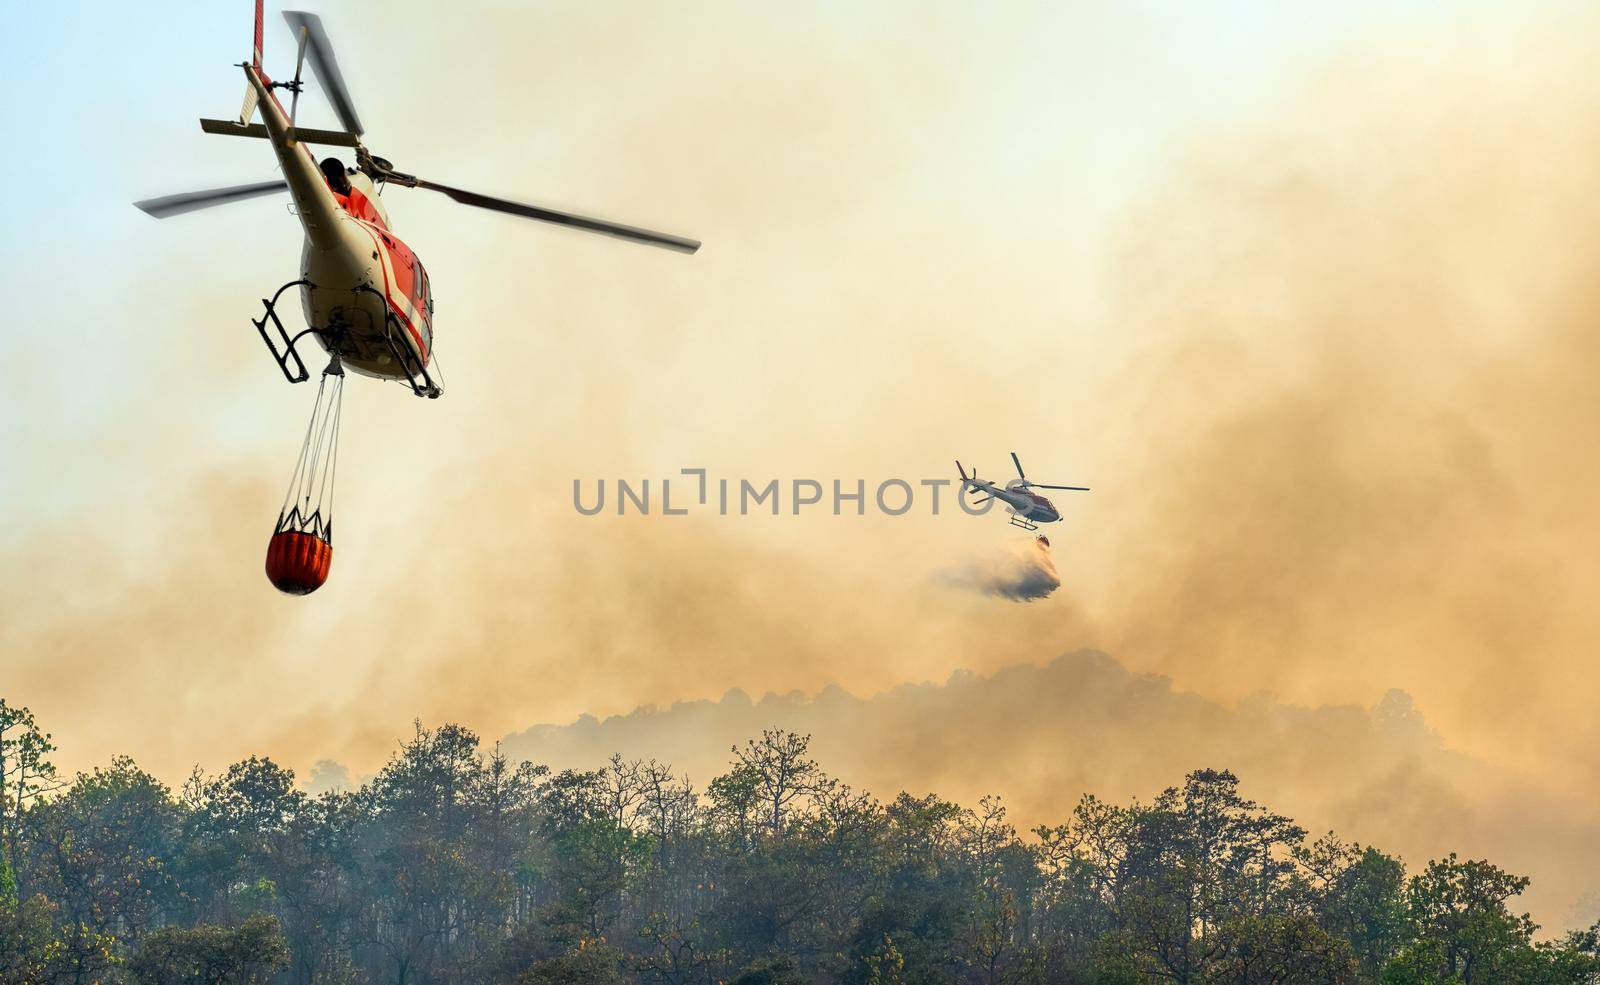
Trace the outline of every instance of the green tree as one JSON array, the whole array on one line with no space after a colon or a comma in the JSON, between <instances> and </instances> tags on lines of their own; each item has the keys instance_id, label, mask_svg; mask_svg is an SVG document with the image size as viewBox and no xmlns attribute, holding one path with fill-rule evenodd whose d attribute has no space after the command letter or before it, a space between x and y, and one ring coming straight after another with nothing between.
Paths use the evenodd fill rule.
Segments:
<instances>
[{"instance_id":1,"label":"green tree","mask_svg":"<svg viewBox=\"0 0 1600 985\"><path fill-rule=\"evenodd\" d=\"M1424 872L1412 877L1407 889L1408 914L1414 939L1385 976L1385 982L1447 982L1458 979L1463 985L1483 985L1504 981L1531 945L1536 926L1527 914L1513 914L1506 904L1528 887L1529 879L1510 874L1485 860L1460 861L1453 852L1446 858L1429 862Z\"/></svg>"},{"instance_id":2,"label":"green tree","mask_svg":"<svg viewBox=\"0 0 1600 985\"><path fill-rule=\"evenodd\" d=\"M761 957L753 961L732 979L731 985L808 985L806 979L799 974L792 958L785 956Z\"/></svg>"},{"instance_id":3,"label":"green tree","mask_svg":"<svg viewBox=\"0 0 1600 985\"><path fill-rule=\"evenodd\" d=\"M760 739L748 740L744 748L733 746L736 766L742 768L754 783L756 795L760 803L761 820L772 837L781 838L797 803L826 789L832 782L808 756L810 736L774 729L764 730Z\"/></svg>"},{"instance_id":4,"label":"green tree","mask_svg":"<svg viewBox=\"0 0 1600 985\"><path fill-rule=\"evenodd\" d=\"M290 832L300 814L308 808L309 798L295 787L293 773L264 758L252 757L229 767L219 778L192 783L181 835L182 845L178 874L200 920L229 923L268 904L275 895Z\"/></svg>"},{"instance_id":5,"label":"green tree","mask_svg":"<svg viewBox=\"0 0 1600 985\"><path fill-rule=\"evenodd\" d=\"M1217 932L1226 942L1225 954L1205 970L1204 982L1220 985L1292 985L1299 983L1319 983L1323 985L1343 985L1356 979L1358 969L1347 942L1330 934L1307 915L1268 914L1233 918L1218 928Z\"/></svg>"},{"instance_id":6,"label":"green tree","mask_svg":"<svg viewBox=\"0 0 1600 985\"><path fill-rule=\"evenodd\" d=\"M288 965L290 956L275 919L268 914L253 914L234 928L203 924L192 927L166 926L147 936L135 956L128 963L128 977L131 985L230 985L266 982L274 972Z\"/></svg>"},{"instance_id":7,"label":"green tree","mask_svg":"<svg viewBox=\"0 0 1600 985\"><path fill-rule=\"evenodd\" d=\"M110 935L96 933L80 926L65 926L60 922L58 908L42 896L35 896L25 900L0 899L0 985L46 985L50 983L97 981L114 969L118 962L115 952L117 941Z\"/></svg>"},{"instance_id":8,"label":"green tree","mask_svg":"<svg viewBox=\"0 0 1600 985\"><path fill-rule=\"evenodd\" d=\"M1348 942L1363 981L1376 982L1407 938L1407 912L1404 865L1400 860L1369 847L1364 849L1352 849L1336 867L1329 881L1314 903L1319 922L1329 933Z\"/></svg>"},{"instance_id":9,"label":"green tree","mask_svg":"<svg viewBox=\"0 0 1600 985\"><path fill-rule=\"evenodd\" d=\"M397 985L435 976L439 967L458 965L465 897L476 889L478 873L466 852L473 824L468 795L482 779L484 765L476 734L451 724L429 731L417 723L414 736L376 777L364 795L370 812L361 832L362 875L372 887L370 915L362 936L387 959Z\"/></svg>"},{"instance_id":10,"label":"green tree","mask_svg":"<svg viewBox=\"0 0 1600 985\"><path fill-rule=\"evenodd\" d=\"M565 953L538 961L516 980L520 985L622 985L626 980L621 969L621 953L596 938L579 940L577 947Z\"/></svg>"},{"instance_id":11,"label":"green tree","mask_svg":"<svg viewBox=\"0 0 1600 985\"><path fill-rule=\"evenodd\" d=\"M1528 882L1482 861L1437 860L1408 880L1400 860L1328 835L1308 844L1299 825L1245 798L1233 773L1199 770L1149 802L1115 806L1086 795L1066 822L1019 835L996 798L967 809L931 795L880 802L835 780L810 758L807 737L773 730L735 750L729 768L700 794L665 763L616 757L596 770L559 772L510 760L460 726L422 728L360 789L307 797L288 770L255 756L209 778L197 772L177 796L123 757L54 791L40 778L47 744L33 743L26 788L4 785L6 846L0 877L15 858L20 893L0 880L0 983L268 981L290 985L572 982L972 985L1223 985L1600 985L1600 927L1536 942L1532 920L1509 909ZM7 760L17 769L29 720L12 710Z\"/></svg>"},{"instance_id":12,"label":"green tree","mask_svg":"<svg viewBox=\"0 0 1600 985\"><path fill-rule=\"evenodd\" d=\"M1150 808L1136 809L1127 818L1107 817L1125 843L1109 849L1121 857L1114 895L1118 932L1136 952L1148 957L1155 974L1178 983L1203 982L1213 966L1236 957L1237 941L1221 931L1225 925L1286 910L1292 902L1295 850L1301 847L1306 833L1289 819L1273 813L1240 795L1238 778L1228 771L1202 770L1188 775L1182 788L1168 788Z\"/></svg>"},{"instance_id":13,"label":"green tree","mask_svg":"<svg viewBox=\"0 0 1600 985\"><path fill-rule=\"evenodd\" d=\"M29 804L63 786L47 756L56 750L49 734L39 728L30 709L11 705L0 697L0 850L0 895L18 892L24 821Z\"/></svg>"},{"instance_id":14,"label":"green tree","mask_svg":"<svg viewBox=\"0 0 1600 985\"><path fill-rule=\"evenodd\" d=\"M118 937L136 944L146 931L178 916L184 905L173 862L178 850L182 813L167 787L126 758L119 756L109 767L80 775L58 795L31 807L26 883L58 904L65 923L95 934L115 933Z\"/></svg>"}]
</instances>

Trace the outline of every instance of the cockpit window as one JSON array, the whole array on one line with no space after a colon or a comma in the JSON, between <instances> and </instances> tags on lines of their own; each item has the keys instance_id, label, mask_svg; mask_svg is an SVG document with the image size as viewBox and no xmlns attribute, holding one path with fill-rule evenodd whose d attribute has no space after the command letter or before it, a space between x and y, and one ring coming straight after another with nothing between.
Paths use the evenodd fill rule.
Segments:
<instances>
[{"instance_id":1,"label":"cockpit window","mask_svg":"<svg viewBox=\"0 0 1600 985\"><path fill-rule=\"evenodd\" d=\"M351 186L343 162L336 158L330 157L321 161L320 168L332 190L341 195L348 196L351 190Z\"/></svg>"}]
</instances>

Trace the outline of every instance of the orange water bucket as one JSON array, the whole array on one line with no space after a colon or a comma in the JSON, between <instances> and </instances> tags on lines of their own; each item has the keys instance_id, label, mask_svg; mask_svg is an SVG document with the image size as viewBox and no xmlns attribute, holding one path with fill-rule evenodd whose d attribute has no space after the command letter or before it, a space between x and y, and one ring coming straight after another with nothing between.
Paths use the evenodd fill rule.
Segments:
<instances>
[{"instance_id":1,"label":"orange water bucket","mask_svg":"<svg viewBox=\"0 0 1600 985\"><path fill-rule=\"evenodd\" d=\"M267 576L274 586L284 593L294 595L308 595L326 582L331 566L331 543L316 534L284 529L274 534L269 542L265 566Z\"/></svg>"}]
</instances>

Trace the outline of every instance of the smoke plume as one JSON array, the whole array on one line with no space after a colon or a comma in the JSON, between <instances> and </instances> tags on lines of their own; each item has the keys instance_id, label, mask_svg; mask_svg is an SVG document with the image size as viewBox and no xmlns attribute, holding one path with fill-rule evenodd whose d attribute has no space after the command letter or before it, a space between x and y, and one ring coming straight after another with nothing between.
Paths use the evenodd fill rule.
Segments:
<instances>
[{"instance_id":1,"label":"smoke plume","mask_svg":"<svg viewBox=\"0 0 1600 985\"><path fill-rule=\"evenodd\" d=\"M936 576L939 581L950 586L1019 602L1029 602L1047 597L1062 585L1050 552L1048 541L1043 537L1023 540L1012 540L984 554L972 556L955 566L941 570Z\"/></svg>"}]
</instances>

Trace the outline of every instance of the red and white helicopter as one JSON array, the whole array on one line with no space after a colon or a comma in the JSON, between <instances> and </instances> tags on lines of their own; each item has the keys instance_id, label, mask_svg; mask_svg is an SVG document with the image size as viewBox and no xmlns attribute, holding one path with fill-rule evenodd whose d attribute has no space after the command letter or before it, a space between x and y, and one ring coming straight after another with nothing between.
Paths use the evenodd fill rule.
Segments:
<instances>
[{"instance_id":1,"label":"red and white helicopter","mask_svg":"<svg viewBox=\"0 0 1600 985\"><path fill-rule=\"evenodd\" d=\"M269 139L284 179L166 196L134 203L140 210L160 218L288 190L306 235L300 280L285 285L267 304L267 316L257 326L290 382L303 381L307 375L293 344L273 311L279 294L298 285L309 334L348 367L365 376L408 382L416 394L436 398L440 391L428 372L433 342L431 293L427 275L415 253L393 233L380 193L387 184L438 191L463 204L587 230L691 254L701 245L685 238L497 198L448 186L396 171L386 159L370 154L361 141L363 131L319 17L290 10L284 16L300 42L293 81L273 82L262 68L263 2L256 0L252 59L242 66L248 86L238 121L201 119L203 132ZM345 130L331 131L296 127L296 112L302 85L301 72L308 55L314 72ZM331 156L318 163L308 144L343 146L354 150L354 168ZM286 112L275 92L284 88L294 95ZM269 317L277 330L276 342L264 325ZM262 123L250 122L259 108Z\"/></svg>"},{"instance_id":2,"label":"red and white helicopter","mask_svg":"<svg viewBox=\"0 0 1600 985\"><path fill-rule=\"evenodd\" d=\"M288 190L305 235L300 276L263 301L265 314L253 323L288 381L298 384L310 377L295 343L310 334L330 356L307 437L268 555L268 574L279 588L298 595L313 591L325 581L331 556L331 482L345 366L367 377L405 382L416 395L437 398L442 390L429 369L433 354L433 304L428 275L413 250L394 234L380 193L387 184L438 191L463 204L571 227L691 254L701 245L690 239L465 191L395 170L387 159L370 154L362 142L363 131L319 17L290 10L284 15L299 42L293 81L275 82L263 70L263 0L256 0L252 57L241 65L248 85L238 120L200 120L205 133L267 139L275 154L283 179L167 196L135 202L136 207L157 219ZM295 121L306 59L344 128L340 132L299 127ZM282 293L298 286L307 327L291 337L275 310ZM308 145L350 147L355 157L353 168L333 156L318 162ZM277 96L279 88L293 93L286 111Z\"/></svg>"},{"instance_id":3,"label":"red and white helicopter","mask_svg":"<svg viewBox=\"0 0 1600 985\"><path fill-rule=\"evenodd\" d=\"M971 501L973 505L979 505L993 498L1008 504L1009 523L1031 531L1038 529L1038 524L1060 520L1060 513L1046 497L1030 491L1035 488L1074 491L1089 491L1088 487L1040 484L1027 479L1016 453L1012 451L1011 455L1019 477L1002 487L978 478L976 468L969 477L959 461L956 461L964 492L986 492L984 497Z\"/></svg>"}]
</instances>

